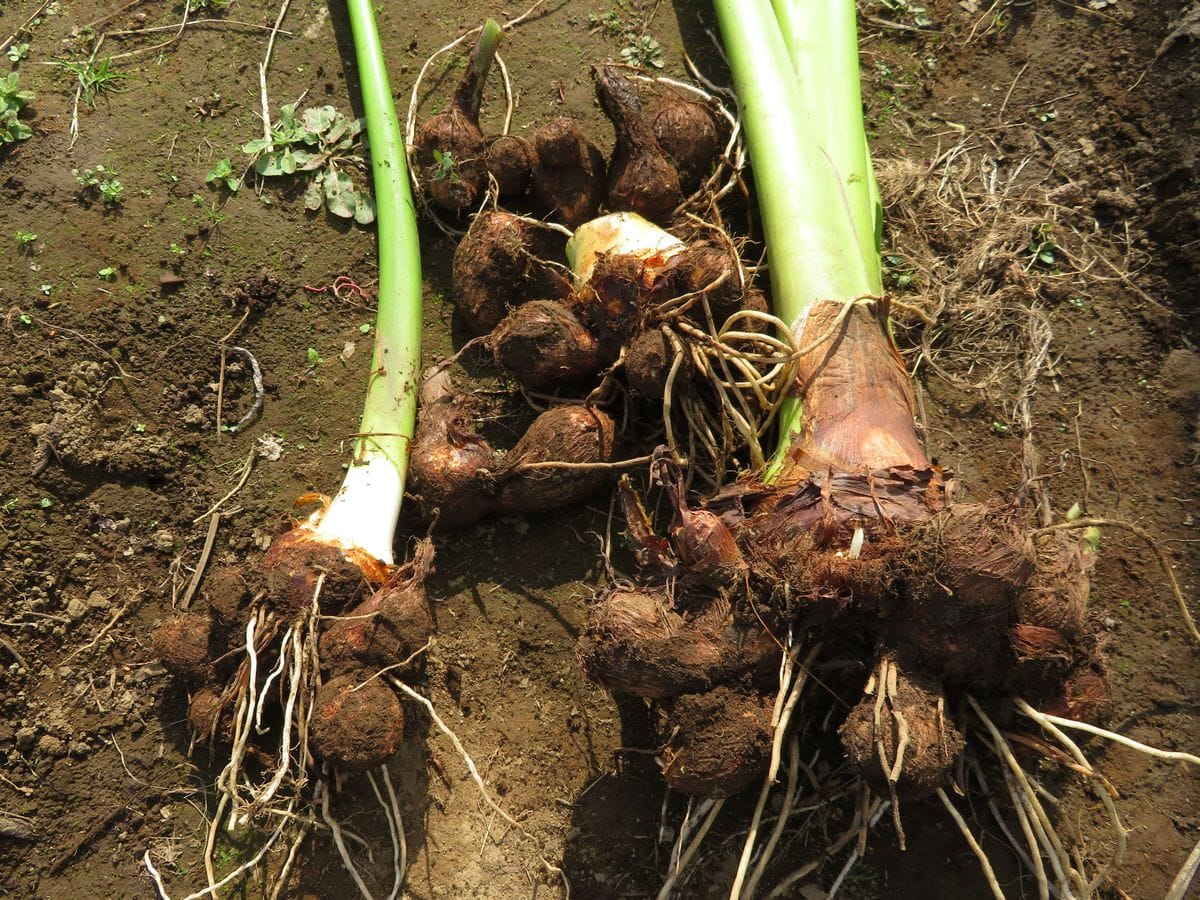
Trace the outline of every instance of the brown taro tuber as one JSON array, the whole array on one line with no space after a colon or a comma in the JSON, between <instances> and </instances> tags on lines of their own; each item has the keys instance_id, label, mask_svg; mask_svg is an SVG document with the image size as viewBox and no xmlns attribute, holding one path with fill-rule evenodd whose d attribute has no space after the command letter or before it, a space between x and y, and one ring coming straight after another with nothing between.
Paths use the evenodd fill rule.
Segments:
<instances>
[{"instance_id":1,"label":"brown taro tuber","mask_svg":"<svg viewBox=\"0 0 1200 900\"><path fill-rule=\"evenodd\" d=\"M612 474L606 466L616 459L616 426L611 416L597 408L576 404L553 407L535 418L513 448L502 456L478 435L466 410L466 399L455 391L446 371L433 371L426 380L422 393L422 410L413 447L411 466L411 489L425 518L444 528L464 527L491 513L541 513L574 504L609 483Z\"/></svg>"},{"instance_id":2,"label":"brown taro tuber","mask_svg":"<svg viewBox=\"0 0 1200 900\"><path fill-rule=\"evenodd\" d=\"M609 208L615 211L633 211L653 221L664 220L682 201L679 172L658 144L652 121L647 117L635 87L617 68L600 65L593 70L598 96L603 110L612 123L616 132L616 143L608 166L607 199Z\"/></svg>"},{"instance_id":3,"label":"brown taro tuber","mask_svg":"<svg viewBox=\"0 0 1200 900\"><path fill-rule=\"evenodd\" d=\"M683 98L674 93L666 93L657 103L652 114L653 132L659 147L676 168L681 190L685 195L694 192L712 169L720 151L722 137L717 120L705 104Z\"/></svg>"},{"instance_id":4,"label":"brown taro tuber","mask_svg":"<svg viewBox=\"0 0 1200 900\"><path fill-rule=\"evenodd\" d=\"M595 217L603 200L605 187L605 167L603 157L597 147L586 138L575 121L564 117L552 121L538 130L534 136L536 163L533 170L533 187L535 196L541 206L558 215L566 225L573 228Z\"/></svg>"},{"instance_id":5,"label":"brown taro tuber","mask_svg":"<svg viewBox=\"0 0 1200 900\"><path fill-rule=\"evenodd\" d=\"M491 332L513 307L519 306L532 296L553 296L560 289L561 281L542 259L552 257L563 243L554 233L509 213L490 209L476 216L466 234L455 249L452 265L452 284L455 305L472 332L479 335Z\"/></svg>"}]
</instances>

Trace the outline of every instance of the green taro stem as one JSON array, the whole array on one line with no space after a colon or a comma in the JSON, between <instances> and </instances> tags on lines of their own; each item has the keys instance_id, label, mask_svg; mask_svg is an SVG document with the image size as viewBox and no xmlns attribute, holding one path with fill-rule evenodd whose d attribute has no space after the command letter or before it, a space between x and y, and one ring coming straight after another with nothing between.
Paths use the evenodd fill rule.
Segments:
<instances>
[{"instance_id":1,"label":"green taro stem","mask_svg":"<svg viewBox=\"0 0 1200 900\"><path fill-rule=\"evenodd\" d=\"M859 79L854 0L713 0L742 113L766 244L775 312L799 334L807 308L815 301L849 302L861 296L881 294L878 197L866 147ZM789 398L780 410L780 444L764 476L768 481L777 475L792 438L801 428L802 407L800 398Z\"/></svg>"},{"instance_id":2,"label":"green taro stem","mask_svg":"<svg viewBox=\"0 0 1200 900\"><path fill-rule=\"evenodd\" d=\"M372 369L352 465L364 465L371 457L382 454L394 464L404 484L416 418L422 323L422 289L420 251L415 208L411 193L404 148L388 80L371 0L347 0L368 134L377 214L377 247L379 274L378 303Z\"/></svg>"}]
</instances>

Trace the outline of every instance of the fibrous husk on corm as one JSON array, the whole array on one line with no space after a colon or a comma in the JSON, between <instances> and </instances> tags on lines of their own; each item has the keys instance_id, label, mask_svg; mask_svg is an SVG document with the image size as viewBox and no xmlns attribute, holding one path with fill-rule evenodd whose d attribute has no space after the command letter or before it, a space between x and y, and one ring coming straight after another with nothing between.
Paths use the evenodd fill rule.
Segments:
<instances>
[{"instance_id":1,"label":"fibrous husk on corm","mask_svg":"<svg viewBox=\"0 0 1200 900\"><path fill-rule=\"evenodd\" d=\"M634 85L614 66L598 66L593 71L601 107L614 126L616 137L613 153L608 165L607 202L609 209L615 211L630 210L652 221L662 221L678 206L682 199L679 175L673 163L658 145L652 123L645 113Z\"/></svg>"},{"instance_id":2,"label":"fibrous husk on corm","mask_svg":"<svg viewBox=\"0 0 1200 900\"><path fill-rule=\"evenodd\" d=\"M538 416L515 446L503 459L496 471L496 496L499 506L508 512L539 513L568 506L583 499L611 481L613 471L604 465L616 461L616 426L612 417L598 408L582 405L556 406ZM555 463L568 463L563 468Z\"/></svg>"},{"instance_id":3,"label":"fibrous husk on corm","mask_svg":"<svg viewBox=\"0 0 1200 900\"><path fill-rule=\"evenodd\" d=\"M392 572L387 582L368 599L336 619L322 631L319 641L319 652L322 668L334 675L360 670L371 672L398 664L416 653L429 639L433 631L433 622L425 588L425 581L433 566L433 543L427 539L419 542L410 562Z\"/></svg>"},{"instance_id":4,"label":"fibrous husk on corm","mask_svg":"<svg viewBox=\"0 0 1200 900\"><path fill-rule=\"evenodd\" d=\"M455 250L452 266L452 286L455 305L474 334L485 334L493 330L509 311L534 296L553 296L559 284L551 269L539 260L552 257L561 248L562 238L512 214L498 210L488 210L477 215Z\"/></svg>"},{"instance_id":5,"label":"fibrous husk on corm","mask_svg":"<svg viewBox=\"0 0 1200 900\"><path fill-rule=\"evenodd\" d=\"M600 343L564 303L552 300L533 300L511 311L494 329L489 342L497 363L524 387L533 390L543 390L576 382L595 375L608 361Z\"/></svg>"}]
</instances>

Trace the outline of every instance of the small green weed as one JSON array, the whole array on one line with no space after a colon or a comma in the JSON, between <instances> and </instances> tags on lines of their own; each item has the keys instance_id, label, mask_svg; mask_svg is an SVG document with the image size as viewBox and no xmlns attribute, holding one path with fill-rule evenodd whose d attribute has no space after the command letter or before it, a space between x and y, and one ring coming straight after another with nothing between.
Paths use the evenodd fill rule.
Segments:
<instances>
[{"instance_id":1,"label":"small green weed","mask_svg":"<svg viewBox=\"0 0 1200 900\"><path fill-rule=\"evenodd\" d=\"M925 7L906 0L882 0L882 4L899 19L906 20L917 28L931 28L934 23L928 14Z\"/></svg>"},{"instance_id":2,"label":"small green weed","mask_svg":"<svg viewBox=\"0 0 1200 900\"><path fill-rule=\"evenodd\" d=\"M47 64L61 68L72 73L76 76L77 85L81 98L89 108L94 108L97 99L102 93L119 92L118 84L130 78L128 74L117 71L113 66L111 57L106 57L100 60L77 61L67 60L50 60Z\"/></svg>"},{"instance_id":3,"label":"small green weed","mask_svg":"<svg viewBox=\"0 0 1200 900\"><path fill-rule=\"evenodd\" d=\"M6 53L8 58L11 63L16 64L27 58L30 45L27 43L15 43L10 45Z\"/></svg>"},{"instance_id":4,"label":"small green weed","mask_svg":"<svg viewBox=\"0 0 1200 900\"><path fill-rule=\"evenodd\" d=\"M199 207L205 216L207 227L214 229L218 227L229 215L223 212L223 207L214 199L210 204L205 198L198 194L193 194L191 198L193 203Z\"/></svg>"},{"instance_id":5,"label":"small green weed","mask_svg":"<svg viewBox=\"0 0 1200 900\"><path fill-rule=\"evenodd\" d=\"M633 66L663 68L662 48L657 40L648 34L643 34L632 38L629 44L620 51L621 58L628 64Z\"/></svg>"},{"instance_id":6,"label":"small green weed","mask_svg":"<svg viewBox=\"0 0 1200 900\"><path fill-rule=\"evenodd\" d=\"M588 14L589 29L594 32L599 31L606 37L625 40L625 46L619 51L622 58L628 65L646 67L663 68L662 48L658 41L647 33L643 15L626 0L617 0L616 7L600 15Z\"/></svg>"},{"instance_id":7,"label":"small green weed","mask_svg":"<svg viewBox=\"0 0 1200 900\"><path fill-rule=\"evenodd\" d=\"M449 180L453 182L459 180L452 151L443 151L437 149L433 150L434 161L434 169L431 179L435 181Z\"/></svg>"},{"instance_id":8,"label":"small green weed","mask_svg":"<svg viewBox=\"0 0 1200 900\"><path fill-rule=\"evenodd\" d=\"M20 90L18 86L19 77L16 71L0 78L0 150L6 145L26 140L33 135L29 126L19 120L19 114L34 97L32 92Z\"/></svg>"},{"instance_id":9,"label":"small green weed","mask_svg":"<svg viewBox=\"0 0 1200 900\"><path fill-rule=\"evenodd\" d=\"M331 105L308 108L297 117L295 104L281 106L279 119L271 128L271 140L259 139L242 145L242 152L254 158L254 170L265 178L303 174L310 178L304 197L305 209L318 210L323 204L331 214L343 218L352 218L360 224L368 224L376 218L374 201L364 188L359 188L347 170L363 173L365 165L361 149L361 137L364 125L362 119L349 119Z\"/></svg>"},{"instance_id":10,"label":"small green weed","mask_svg":"<svg viewBox=\"0 0 1200 900\"><path fill-rule=\"evenodd\" d=\"M110 281L114 279L117 272L117 267L112 265L101 268L98 272L98 277L103 280Z\"/></svg>"},{"instance_id":11,"label":"small green weed","mask_svg":"<svg viewBox=\"0 0 1200 900\"><path fill-rule=\"evenodd\" d=\"M1049 222L1043 222L1037 226L1027 248L1029 259L1026 270L1037 264L1052 268L1057 263L1056 246L1051 238L1053 227Z\"/></svg>"},{"instance_id":12,"label":"small green weed","mask_svg":"<svg viewBox=\"0 0 1200 900\"><path fill-rule=\"evenodd\" d=\"M888 254L883 256L885 278L895 287L901 289L909 287L915 278L914 270L905 266L905 261L901 256Z\"/></svg>"},{"instance_id":13,"label":"small green weed","mask_svg":"<svg viewBox=\"0 0 1200 900\"><path fill-rule=\"evenodd\" d=\"M206 175L206 183L214 183L219 187L223 187L232 193L238 192L241 182L241 176L235 173L230 158L221 158Z\"/></svg>"},{"instance_id":14,"label":"small green weed","mask_svg":"<svg viewBox=\"0 0 1200 900\"><path fill-rule=\"evenodd\" d=\"M122 203L122 196L124 188L114 172L106 169L104 165L98 165L93 169L72 169L72 174L83 189L84 194L99 197L106 207L114 207Z\"/></svg>"},{"instance_id":15,"label":"small green weed","mask_svg":"<svg viewBox=\"0 0 1200 900\"><path fill-rule=\"evenodd\" d=\"M37 241L38 237L36 233L18 229L15 233L15 238L17 242L19 250L24 251L28 249Z\"/></svg>"}]
</instances>

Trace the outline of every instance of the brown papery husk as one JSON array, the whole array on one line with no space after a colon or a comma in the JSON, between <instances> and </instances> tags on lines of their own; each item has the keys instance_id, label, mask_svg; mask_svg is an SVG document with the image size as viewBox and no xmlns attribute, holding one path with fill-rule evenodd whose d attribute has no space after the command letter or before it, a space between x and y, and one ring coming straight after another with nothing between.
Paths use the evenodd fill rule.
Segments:
<instances>
[{"instance_id":1,"label":"brown papery husk","mask_svg":"<svg viewBox=\"0 0 1200 900\"><path fill-rule=\"evenodd\" d=\"M549 296L556 282L547 266L537 260L553 257L561 248L562 238L506 212L490 209L477 215L455 250L452 266L452 285L456 307L474 334L485 334L493 330L508 312L509 308L521 304L531 295Z\"/></svg>"},{"instance_id":2,"label":"brown papery husk","mask_svg":"<svg viewBox=\"0 0 1200 900\"><path fill-rule=\"evenodd\" d=\"M387 577L387 567L362 549L336 546L318 537L310 526L303 523L273 540L262 561L268 587L267 602L289 621L312 604L318 581L324 576L320 604L323 611L336 613L362 601Z\"/></svg>"},{"instance_id":3,"label":"brown papery husk","mask_svg":"<svg viewBox=\"0 0 1200 900\"><path fill-rule=\"evenodd\" d=\"M169 672L187 683L195 684L203 682L208 677L212 656L210 646L214 636L213 621L206 615L185 612L168 618L159 623L152 634L152 645L155 655Z\"/></svg>"},{"instance_id":4,"label":"brown papery husk","mask_svg":"<svg viewBox=\"0 0 1200 900\"><path fill-rule=\"evenodd\" d=\"M468 399L454 390L448 371L443 369L427 376L420 391L420 414L410 456L408 490L416 499L423 518L436 524L439 529L461 527L479 520L493 508L493 500L485 492L481 474L495 467L497 456L490 444L477 434L468 414Z\"/></svg>"},{"instance_id":5,"label":"brown papery husk","mask_svg":"<svg viewBox=\"0 0 1200 900\"><path fill-rule=\"evenodd\" d=\"M385 584L368 599L329 624L319 638L319 656L323 670L334 676L362 669L377 670L400 663L418 651L433 634L433 622L424 583L433 566L434 551L432 542L428 539L419 541L410 562L394 570Z\"/></svg>"},{"instance_id":6,"label":"brown papery husk","mask_svg":"<svg viewBox=\"0 0 1200 900\"><path fill-rule=\"evenodd\" d=\"M653 292L653 273L666 261L658 257L644 258L630 254L599 254L588 283L573 296L576 315L598 334L605 334L625 340L632 336L643 318L644 311L649 309L658 298Z\"/></svg>"},{"instance_id":7,"label":"brown papery husk","mask_svg":"<svg viewBox=\"0 0 1200 900\"><path fill-rule=\"evenodd\" d=\"M508 199L522 197L530 190L533 168L537 158L532 144L525 139L516 135L500 135L488 139L485 161L487 170L496 181L500 197Z\"/></svg>"},{"instance_id":8,"label":"brown papery husk","mask_svg":"<svg viewBox=\"0 0 1200 900\"><path fill-rule=\"evenodd\" d=\"M722 149L722 134L716 118L707 105L685 99L673 93L665 93L658 101L652 112L653 131L659 148L676 167L681 190L686 194L691 194L698 188L702 180L711 172Z\"/></svg>"},{"instance_id":9,"label":"brown papery husk","mask_svg":"<svg viewBox=\"0 0 1200 900\"><path fill-rule=\"evenodd\" d=\"M946 510L906 536L903 553L897 558L898 578L903 585L903 599L881 613L886 617L881 629L887 646L904 649L905 661L943 679L949 685L981 693L998 689L1005 684L1015 659L1011 631L1017 619L1017 598L1035 572L1035 556L1019 510L997 504L960 504Z\"/></svg>"},{"instance_id":10,"label":"brown papery husk","mask_svg":"<svg viewBox=\"0 0 1200 900\"><path fill-rule=\"evenodd\" d=\"M612 418L600 409L581 405L568 405L551 408L537 417L516 445L504 458L495 473L495 497L498 508L508 512L540 513L568 506L585 498L610 482L613 476L612 470L603 468L523 468L527 463L562 462L583 464L610 463L616 460L616 427Z\"/></svg>"},{"instance_id":11,"label":"brown papery husk","mask_svg":"<svg viewBox=\"0 0 1200 900\"><path fill-rule=\"evenodd\" d=\"M534 147L537 160L533 170L534 194L539 204L546 210L557 214L569 227L574 228L595 217L604 198L605 182L605 168L603 156L595 145L588 141L575 121L564 117L552 121L534 133Z\"/></svg>"},{"instance_id":12,"label":"brown papery husk","mask_svg":"<svg viewBox=\"0 0 1200 900\"><path fill-rule=\"evenodd\" d=\"M740 684L724 684L706 693L688 694L676 698L670 703L665 730L672 736L662 754L664 777L670 787L693 796L707 798L723 798L739 793L764 772L769 760L772 734L771 719L774 696Z\"/></svg>"},{"instance_id":13,"label":"brown papery husk","mask_svg":"<svg viewBox=\"0 0 1200 900\"><path fill-rule=\"evenodd\" d=\"M949 783L954 764L966 745L963 735L949 717L942 689L933 678L901 669L896 678L896 697L883 704L879 714L879 728L875 723L876 696L865 694L847 717L840 729L841 740L848 760L859 776L884 797L889 794L889 781L878 752L881 741L888 766L895 762L899 744L900 726L892 710L898 710L907 725L908 742L896 786L897 795L920 800ZM875 692L882 688L876 683Z\"/></svg>"},{"instance_id":14,"label":"brown papery husk","mask_svg":"<svg viewBox=\"0 0 1200 900\"><path fill-rule=\"evenodd\" d=\"M607 188L607 206L612 211L633 211L652 221L664 221L683 200L679 176L674 164L658 145L653 126L643 108L635 86L617 68L601 65L593 70L599 100L603 110L614 126L617 137L608 167Z\"/></svg>"},{"instance_id":15,"label":"brown papery husk","mask_svg":"<svg viewBox=\"0 0 1200 900\"><path fill-rule=\"evenodd\" d=\"M611 362L600 343L583 325L565 304L551 300L534 300L511 311L492 333L490 343L497 363L525 388L538 391L579 381L595 375L606 363Z\"/></svg>"},{"instance_id":16,"label":"brown papery husk","mask_svg":"<svg viewBox=\"0 0 1200 900\"><path fill-rule=\"evenodd\" d=\"M661 270L655 275L653 294L662 297L674 297L702 292L716 327L720 328L731 314L742 308L743 287L739 280L737 262L727 247L697 241L669 259ZM687 315L702 326L708 324L704 304L696 301L689 310Z\"/></svg>"},{"instance_id":17,"label":"brown papery husk","mask_svg":"<svg viewBox=\"0 0 1200 900\"><path fill-rule=\"evenodd\" d=\"M818 345L799 360L796 382L804 401L802 435L790 456L791 464L812 470L827 468L849 472L874 471L905 466L921 470L929 465L915 429L913 392L908 373L888 331L888 303L880 301L861 301L847 311L841 302L817 301L810 306L798 343L802 346Z\"/></svg>"},{"instance_id":18,"label":"brown papery husk","mask_svg":"<svg viewBox=\"0 0 1200 900\"><path fill-rule=\"evenodd\" d=\"M661 699L708 690L717 684L748 672L761 672L775 667L780 655L779 645L756 620L737 622L731 603L722 599L710 600L702 615L688 618L675 611L673 602L664 590L647 588L639 590L614 589L590 608L586 630L578 642L577 653L583 669L590 677L615 692L652 699Z\"/></svg>"},{"instance_id":19,"label":"brown papery husk","mask_svg":"<svg viewBox=\"0 0 1200 900\"><path fill-rule=\"evenodd\" d=\"M323 684L316 693L310 730L310 741L315 754L342 771L357 772L369 770L385 763L395 751L403 737L404 717L400 702L391 689L379 678L369 679L369 673L340 675Z\"/></svg>"}]
</instances>

